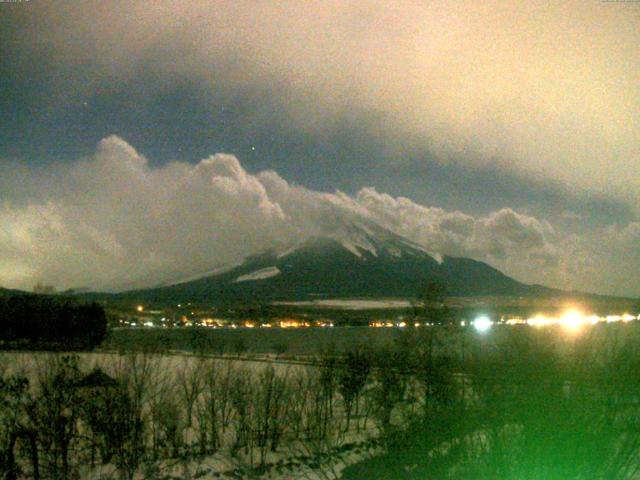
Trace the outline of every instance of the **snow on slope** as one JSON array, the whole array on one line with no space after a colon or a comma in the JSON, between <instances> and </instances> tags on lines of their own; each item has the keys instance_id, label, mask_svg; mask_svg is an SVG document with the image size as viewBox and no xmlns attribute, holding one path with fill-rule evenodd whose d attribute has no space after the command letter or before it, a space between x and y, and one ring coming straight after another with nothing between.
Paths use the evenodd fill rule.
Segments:
<instances>
[{"instance_id":1,"label":"snow on slope","mask_svg":"<svg viewBox=\"0 0 640 480\"><path fill-rule=\"evenodd\" d=\"M234 280L234 283L240 283L238 282L261 280L266 279L280 274L282 272L276 266L272 266L261 269L255 271L248 274L242 275L238 277Z\"/></svg>"},{"instance_id":2,"label":"snow on slope","mask_svg":"<svg viewBox=\"0 0 640 480\"><path fill-rule=\"evenodd\" d=\"M443 259L442 254L431 252L421 245L399 236L388 230L373 223L358 222L356 223L344 223L327 236L337 241L345 248L358 257L362 257L362 252L367 252L376 257L383 252L398 258L406 254L415 256L424 253L431 257L439 263L442 263Z\"/></svg>"},{"instance_id":3,"label":"snow on slope","mask_svg":"<svg viewBox=\"0 0 640 480\"><path fill-rule=\"evenodd\" d=\"M426 254L441 264L444 258L439 254L430 251L421 245L400 236L372 222L354 222L346 221L336 226L329 232L325 232L317 238L328 238L337 242L354 255L362 260L366 260L365 254L369 254L375 257L385 254L398 258L405 256L420 257ZM212 270L187 277L160 286L166 287L181 284L226 273L244 264L247 258L243 261L219 267ZM261 280L279 275L281 272L276 266L272 266L239 276L232 283ZM282 246L280 250L275 250L276 259L280 259L293 253L305 245L309 238L303 238L292 244Z\"/></svg>"},{"instance_id":4,"label":"snow on slope","mask_svg":"<svg viewBox=\"0 0 640 480\"><path fill-rule=\"evenodd\" d=\"M241 262L237 262L237 263L221 266L206 272L200 273L166 284L161 286L172 286L181 284L197 280L204 278L213 276L228 272L237 267L243 264Z\"/></svg>"}]
</instances>

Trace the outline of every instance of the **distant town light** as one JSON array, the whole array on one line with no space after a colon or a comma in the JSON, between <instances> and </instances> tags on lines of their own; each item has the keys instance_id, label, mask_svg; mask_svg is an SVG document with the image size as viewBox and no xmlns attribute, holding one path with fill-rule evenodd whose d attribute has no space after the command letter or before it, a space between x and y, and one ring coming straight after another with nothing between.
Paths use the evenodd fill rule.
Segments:
<instances>
[{"instance_id":1,"label":"distant town light","mask_svg":"<svg viewBox=\"0 0 640 480\"><path fill-rule=\"evenodd\" d=\"M566 312L561 316L560 321L561 325L566 329L573 333L575 333L580 330L585 322L585 319L582 313L574 309L573 309Z\"/></svg>"},{"instance_id":2,"label":"distant town light","mask_svg":"<svg viewBox=\"0 0 640 480\"><path fill-rule=\"evenodd\" d=\"M492 325L492 321L486 316L479 316L481 317L477 317L473 322L473 325L476 330L481 333L487 332L491 327Z\"/></svg>"},{"instance_id":3,"label":"distant town light","mask_svg":"<svg viewBox=\"0 0 640 480\"><path fill-rule=\"evenodd\" d=\"M144 309L145 308L141 305L138 305L136 309L137 309L138 312L142 312Z\"/></svg>"}]
</instances>

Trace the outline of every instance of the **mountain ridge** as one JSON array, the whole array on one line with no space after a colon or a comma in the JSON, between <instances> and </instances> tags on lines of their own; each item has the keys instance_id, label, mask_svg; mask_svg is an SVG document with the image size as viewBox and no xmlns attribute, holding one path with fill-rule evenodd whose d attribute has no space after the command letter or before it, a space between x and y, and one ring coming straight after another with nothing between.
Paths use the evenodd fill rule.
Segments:
<instances>
[{"instance_id":1,"label":"mountain ridge","mask_svg":"<svg viewBox=\"0 0 640 480\"><path fill-rule=\"evenodd\" d=\"M204 272L150 288L133 289L117 293L95 292L65 292L90 300L119 303L140 303L164 305L174 305L188 302L211 305L268 303L317 299L374 299L387 298L410 299L418 297L428 283L435 281L444 284L449 297L479 297L484 296L507 297L586 297L605 299L623 299L618 297L555 289L541 285L519 282L484 262L468 258L440 255L373 222L360 221L356 223L341 222L330 231L308 238L295 241L246 257L240 262L217 266Z\"/></svg>"},{"instance_id":2,"label":"mountain ridge","mask_svg":"<svg viewBox=\"0 0 640 480\"><path fill-rule=\"evenodd\" d=\"M242 263L211 270L212 275L202 274L163 286L129 291L112 295L116 299L164 303L182 302L221 303L236 301L268 302L325 298L377 298L386 297L415 298L429 281L437 281L446 285L448 294L453 296L514 295L520 296L546 294L561 291L542 286L521 283L483 262L466 258L434 254L424 247L379 226L371 225L345 225L341 232L313 237L297 243L246 257Z\"/></svg>"}]
</instances>

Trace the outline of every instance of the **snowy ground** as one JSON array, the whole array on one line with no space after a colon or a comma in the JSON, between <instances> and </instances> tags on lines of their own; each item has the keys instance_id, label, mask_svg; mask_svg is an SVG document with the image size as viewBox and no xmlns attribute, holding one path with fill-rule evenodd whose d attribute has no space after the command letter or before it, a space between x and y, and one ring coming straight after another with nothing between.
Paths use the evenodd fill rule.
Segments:
<instances>
[{"instance_id":1,"label":"snowy ground","mask_svg":"<svg viewBox=\"0 0 640 480\"><path fill-rule=\"evenodd\" d=\"M171 460L160 462L153 466L153 472L140 472L134 479L139 480L150 480L155 477L167 480L197 479L204 480L227 479L294 480L338 480L346 467L375 456L383 450L374 440L362 440L360 441L346 442L343 446L333 451L330 457L318 457L302 448L298 449L292 448L288 451L271 455L263 473L257 473L236 458L224 453L220 453L195 460ZM118 473L113 465L105 465L84 474L83 480L110 480L118 478Z\"/></svg>"},{"instance_id":2,"label":"snowy ground","mask_svg":"<svg viewBox=\"0 0 640 480\"><path fill-rule=\"evenodd\" d=\"M256 478L277 480L292 479L307 479L311 480L338 479L343 468L366 459L379 452L381 448L373 438L376 429L370 418L357 433L354 429L334 437L329 446L325 445L319 448L296 441L284 442L277 451L268 453L263 471L259 473L255 470L257 453L252 451L253 458L249 459L241 453L233 455L225 448L212 455L199 456L195 454L184 455L182 459L172 458L159 461L140 469L135 478L140 480L156 478L169 479L189 479ZM242 369L252 375L257 375L269 365L274 365L279 376L293 375L314 367L277 361L273 358L266 356L256 360L228 358L208 358L174 352L169 355L151 355L153 381L171 384L175 382L179 371L186 368L204 368L207 361ZM0 352L0 375L22 374L33 380L32 389L36 389L35 385L44 365L56 354L36 352ZM84 372L91 371L95 367L99 367L108 374L117 377L131 357L114 353L80 353L79 364ZM103 480L120 478L114 465L106 464L93 469L83 468L79 473L82 480ZM185 433L185 450L195 448L197 433L195 427Z\"/></svg>"}]
</instances>

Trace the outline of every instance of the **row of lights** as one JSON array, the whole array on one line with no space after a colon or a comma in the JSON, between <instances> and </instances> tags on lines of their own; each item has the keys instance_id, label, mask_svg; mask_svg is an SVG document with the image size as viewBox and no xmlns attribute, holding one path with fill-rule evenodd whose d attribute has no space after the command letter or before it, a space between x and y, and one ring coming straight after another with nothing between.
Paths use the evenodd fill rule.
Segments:
<instances>
[{"instance_id":1,"label":"row of lights","mask_svg":"<svg viewBox=\"0 0 640 480\"><path fill-rule=\"evenodd\" d=\"M541 327L555 325L560 325L571 331L576 332L581 329L583 325L602 323L627 322L635 320L640 320L640 315L636 316L625 313L622 315L611 315L602 317L595 315L585 315L575 309L570 309L558 317L551 317L540 314L525 320L519 318L509 319L499 322L508 325L513 325L524 324L536 327ZM476 318L470 323L476 331L483 333L489 331L494 323L488 316L483 315ZM388 321L375 321L369 325L373 327L406 327L407 323L403 321L396 323ZM305 326L303 327L311 326L306 322L285 321L277 325L283 328L287 328ZM264 328L272 327L271 323L263 323L258 326ZM251 322L245 322L244 326L250 328L256 326ZM333 323L323 323L318 325L324 327L328 326L333 328ZM135 309L140 312L144 311L144 307L140 305ZM143 326L153 326L153 322L145 322ZM414 323L415 328L422 325L419 323ZM237 328L236 324L231 324L230 328ZM466 326L466 322L462 321L461 326ZM424 326L431 326L427 321ZM131 326L136 326L136 323L131 323ZM205 326L214 326L206 323Z\"/></svg>"},{"instance_id":2,"label":"row of lights","mask_svg":"<svg viewBox=\"0 0 640 480\"><path fill-rule=\"evenodd\" d=\"M488 316L484 315L477 317L469 323L477 331L481 333L488 332L495 323L510 325L528 325L536 327L541 327L555 325L560 325L570 331L576 332L580 330L583 325L601 323L629 322L635 320L640 320L640 315L634 316L627 313L620 315L611 315L602 317L595 315L585 315L577 310L572 309L567 311L558 317L553 317L545 316L540 314L525 320L521 319L509 319L504 321L496 322L492 321ZM369 324L373 327L404 327L408 324L404 322L397 323L389 321L376 321ZM467 324L466 320L459 323L464 328ZM414 323L415 327L421 326L421 323ZM425 322L424 326L430 326L431 324Z\"/></svg>"},{"instance_id":3,"label":"row of lights","mask_svg":"<svg viewBox=\"0 0 640 480\"><path fill-rule=\"evenodd\" d=\"M547 316L540 314L525 320L521 319L509 319L501 323L509 325L514 325L523 324L536 327L542 327L555 325L559 325L571 332L577 332L585 325L593 325L599 323L604 323L629 322L635 320L640 320L640 315L636 316L629 314L601 316L595 315L586 315L575 309L571 309L558 316ZM479 316L470 323L479 333L488 332L494 323L488 316ZM461 326L464 326L464 321Z\"/></svg>"}]
</instances>

